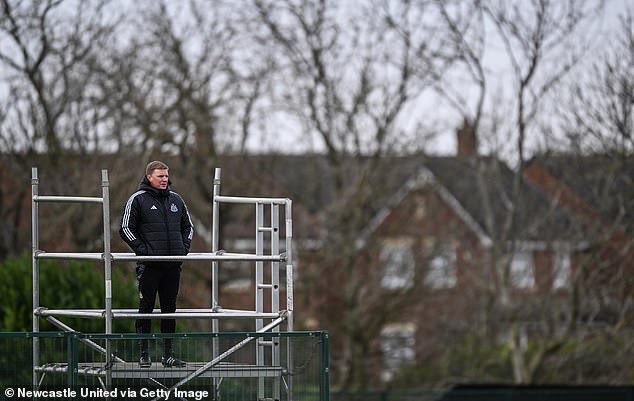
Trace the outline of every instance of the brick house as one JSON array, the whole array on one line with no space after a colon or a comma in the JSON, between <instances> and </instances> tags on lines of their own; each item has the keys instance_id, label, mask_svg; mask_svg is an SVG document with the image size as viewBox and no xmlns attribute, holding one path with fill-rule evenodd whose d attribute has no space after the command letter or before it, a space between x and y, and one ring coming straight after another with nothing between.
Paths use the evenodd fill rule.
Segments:
<instances>
[{"instance_id":1,"label":"brick house","mask_svg":"<svg viewBox=\"0 0 634 401\"><path fill-rule=\"evenodd\" d=\"M382 378L389 381L401 366L433 358L438 349L451 344L448 334L466 332L488 317L480 316L493 295L504 303L504 297L514 298L519 307L492 309L502 323L510 313L520 323L525 341L536 333L540 321L553 318L536 306L546 299L564 315L578 313L578 320L597 327L630 325L633 309L634 245L633 234L634 210L634 163L631 157L560 155L540 155L530 161L520 177L499 160L475 155L476 142L468 128L463 127L458 133L457 156L423 158L419 166L374 222L371 235L375 238L374 258L380 260L384 274L380 283L386 291L398 291L413 284L412 280L422 280L424 288L417 290L420 301L404 309L382 328L380 348L383 352ZM588 298L580 301L575 312L567 310L575 292L581 287ZM495 265L506 267L506 277L501 276L491 268ZM500 292L506 278L509 293ZM415 272L422 265L422 274Z\"/></svg>"},{"instance_id":2,"label":"brick house","mask_svg":"<svg viewBox=\"0 0 634 401\"><path fill-rule=\"evenodd\" d=\"M409 286L416 287L419 300L406 307L382 327L380 339L384 360L382 378L389 381L401 366L434 358L441 350L451 346L452 333L459 336L476 327L481 327L491 317L483 314L490 304L505 303L503 298L508 297L526 305L529 299L564 292L570 287L574 269L583 259L587 245L582 227L548 200L540 191L496 159L461 153L455 157L425 158L389 208L374 224L372 236L377 244L372 251L381 262L383 273L381 284L384 290L397 292ZM527 322L539 320L539 310L528 308L512 312ZM531 328L527 325L523 334L529 337ZM505 311L491 313L501 318Z\"/></svg>"}]
</instances>

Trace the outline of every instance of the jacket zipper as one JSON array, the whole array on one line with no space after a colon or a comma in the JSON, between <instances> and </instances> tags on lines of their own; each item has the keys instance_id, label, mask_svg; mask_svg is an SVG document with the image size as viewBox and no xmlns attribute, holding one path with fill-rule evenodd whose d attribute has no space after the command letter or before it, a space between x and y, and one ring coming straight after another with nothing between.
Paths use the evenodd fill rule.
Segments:
<instances>
[{"instance_id":1,"label":"jacket zipper","mask_svg":"<svg viewBox=\"0 0 634 401\"><path fill-rule=\"evenodd\" d=\"M163 205L164 221L167 235L168 249L168 255L172 255L171 250L171 237L169 227L169 219L168 208L169 198L170 200L169 193L165 198Z\"/></svg>"}]
</instances>

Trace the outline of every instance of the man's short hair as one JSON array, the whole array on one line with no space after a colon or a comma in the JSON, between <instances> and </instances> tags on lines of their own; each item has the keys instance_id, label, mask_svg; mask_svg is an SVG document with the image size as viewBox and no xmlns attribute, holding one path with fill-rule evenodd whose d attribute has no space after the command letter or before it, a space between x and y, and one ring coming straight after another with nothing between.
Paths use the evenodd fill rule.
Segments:
<instances>
[{"instance_id":1,"label":"man's short hair","mask_svg":"<svg viewBox=\"0 0 634 401\"><path fill-rule=\"evenodd\" d=\"M146 176L148 176L152 175L154 170L161 169L169 169L169 167L164 163L160 161L152 161L146 165Z\"/></svg>"}]
</instances>

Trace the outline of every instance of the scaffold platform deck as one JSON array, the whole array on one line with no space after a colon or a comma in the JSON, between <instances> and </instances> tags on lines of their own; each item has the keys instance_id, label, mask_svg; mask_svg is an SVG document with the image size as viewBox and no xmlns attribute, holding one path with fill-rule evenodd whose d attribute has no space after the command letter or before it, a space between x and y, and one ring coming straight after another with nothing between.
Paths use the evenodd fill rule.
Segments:
<instances>
[{"instance_id":1,"label":"scaffold platform deck","mask_svg":"<svg viewBox=\"0 0 634 401\"><path fill-rule=\"evenodd\" d=\"M94 363L81 363L77 365L77 373L81 375L105 377L109 371L113 378L134 379L142 379L146 378L159 379L179 379L188 376L204 366L206 362L189 362L183 367L165 367L159 362L153 362L150 368L142 368L135 362L117 362L110 364L92 362ZM267 377L280 377L285 374L285 369L281 367L228 363L220 363L197 376L207 378L214 378ZM34 368L39 373L68 373L68 363L50 363Z\"/></svg>"}]
</instances>

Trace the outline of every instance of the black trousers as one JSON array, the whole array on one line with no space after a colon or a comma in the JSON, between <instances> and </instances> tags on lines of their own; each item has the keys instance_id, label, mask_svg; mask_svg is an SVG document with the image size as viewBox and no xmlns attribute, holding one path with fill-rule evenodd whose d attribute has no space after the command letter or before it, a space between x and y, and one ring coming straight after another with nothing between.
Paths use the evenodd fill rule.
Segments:
<instances>
[{"instance_id":1,"label":"black trousers","mask_svg":"<svg viewBox=\"0 0 634 401\"><path fill-rule=\"evenodd\" d=\"M180 264L170 263L163 263L159 264L137 265L136 269L140 301L139 304L139 313L151 313L154 309L157 293L159 297L160 307L162 313L174 313L176 310L176 300L179 289L180 273L181 269ZM162 333L175 333L176 319L160 319L160 328ZM136 324L136 333L151 333L151 319L137 319Z\"/></svg>"}]
</instances>

